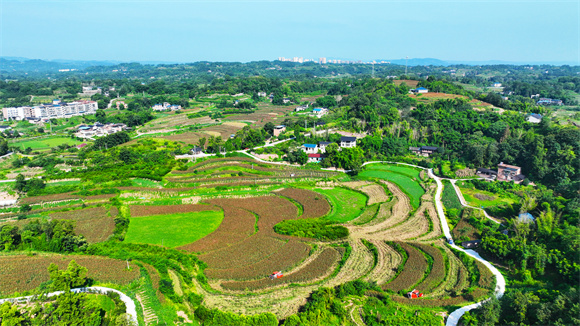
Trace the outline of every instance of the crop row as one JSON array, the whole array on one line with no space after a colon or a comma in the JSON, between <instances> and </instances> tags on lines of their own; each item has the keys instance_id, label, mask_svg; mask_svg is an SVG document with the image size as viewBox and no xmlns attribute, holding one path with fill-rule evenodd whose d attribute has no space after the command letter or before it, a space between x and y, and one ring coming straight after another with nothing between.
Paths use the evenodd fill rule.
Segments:
<instances>
[{"instance_id":1,"label":"crop row","mask_svg":"<svg viewBox=\"0 0 580 326\"><path fill-rule=\"evenodd\" d=\"M263 236L256 234L235 245L231 246L205 254L197 256L198 258L207 263L209 268L222 269L232 268L251 265L264 259L270 256L284 246L285 242L268 236Z\"/></svg>"},{"instance_id":2,"label":"crop row","mask_svg":"<svg viewBox=\"0 0 580 326\"><path fill-rule=\"evenodd\" d=\"M258 262L248 266L224 269L206 269L205 272L207 277L217 279L247 280L252 279L265 277L274 271L286 270L291 268L299 263L307 257L310 250L310 246L295 240L290 240L285 245L272 255Z\"/></svg>"},{"instance_id":3,"label":"crop row","mask_svg":"<svg viewBox=\"0 0 580 326\"><path fill-rule=\"evenodd\" d=\"M266 277L262 279L253 281L227 282L221 283L224 289L237 291L250 290L257 290L282 284L295 283L303 283L312 281L325 276L336 262L340 260L340 255L338 251L332 248L326 248L321 254L309 263L296 271L278 279L271 280Z\"/></svg>"},{"instance_id":4,"label":"crop row","mask_svg":"<svg viewBox=\"0 0 580 326\"><path fill-rule=\"evenodd\" d=\"M425 298L413 299L409 299L405 297L397 296L392 297L394 301L408 305L411 305L427 307L434 307L455 306L464 304L468 302L477 301L483 297L488 296L488 291L480 288L477 288L470 293L452 297L444 298L429 299Z\"/></svg>"},{"instance_id":5,"label":"crop row","mask_svg":"<svg viewBox=\"0 0 580 326\"><path fill-rule=\"evenodd\" d=\"M246 210L226 205L222 206L223 199L213 199L208 202L224 208L224 217L218 228L214 232L199 240L193 243L178 248L192 252L206 252L215 250L229 246L239 242L245 239L254 233L255 229L256 219L254 215Z\"/></svg>"},{"instance_id":6,"label":"crop row","mask_svg":"<svg viewBox=\"0 0 580 326\"><path fill-rule=\"evenodd\" d=\"M139 278L140 274L139 269L134 266L131 270L127 270L127 265L125 261L101 257L89 256L70 256L53 255L49 256L6 256L0 257L0 290L3 295L19 292L31 290L39 286L40 284L49 280L48 266L52 263L57 264L60 269L65 269L73 258L80 265L88 268L88 277L101 282L108 282L122 284L127 284Z\"/></svg>"},{"instance_id":7,"label":"crop row","mask_svg":"<svg viewBox=\"0 0 580 326\"><path fill-rule=\"evenodd\" d=\"M391 282L385 285L385 288L396 292L408 289L415 285L422 279L428 267L427 261L421 252L416 248L406 243L400 242L399 245L404 249L408 256L408 258L403 267L403 271Z\"/></svg>"},{"instance_id":8,"label":"crop row","mask_svg":"<svg viewBox=\"0 0 580 326\"><path fill-rule=\"evenodd\" d=\"M476 264L479 271L479 276L478 285L483 288L488 289L493 289L495 286L495 281L496 283L495 277L491 271L482 263L476 260Z\"/></svg>"},{"instance_id":9,"label":"crop row","mask_svg":"<svg viewBox=\"0 0 580 326\"><path fill-rule=\"evenodd\" d=\"M321 217L327 214L330 210L330 206L326 198L322 195L318 193L309 190L303 189L290 188L286 188L282 190L275 193L292 199L299 203L303 208L303 212L300 218L314 218Z\"/></svg>"},{"instance_id":10,"label":"crop row","mask_svg":"<svg viewBox=\"0 0 580 326\"><path fill-rule=\"evenodd\" d=\"M367 204L370 205L377 203L385 202L389 199L383 187L377 184L370 184L372 185L365 186L359 189L363 192L369 197Z\"/></svg>"},{"instance_id":11,"label":"crop row","mask_svg":"<svg viewBox=\"0 0 580 326\"><path fill-rule=\"evenodd\" d=\"M130 208L131 216L134 217L157 215L173 214L178 213L188 213L193 212L208 211L212 210L215 211L220 209L212 205L190 204L182 204L180 205L166 205L158 206L136 205L131 205Z\"/></svg>"},{"instance_id":12,"label":"crop row","mask_svg":"<svg viewBox=\"0 0 580 326\"><path fill-rule=\"evenodd\" d=\"M426 253L433 259L432 266L431 270L429 274L416 288L420 291L428 291L433 289L441 283L445 277L445 261L443 256L441 252L438 248L432 246L421 244L414 244Z\"/></svg>"}]
</instances>

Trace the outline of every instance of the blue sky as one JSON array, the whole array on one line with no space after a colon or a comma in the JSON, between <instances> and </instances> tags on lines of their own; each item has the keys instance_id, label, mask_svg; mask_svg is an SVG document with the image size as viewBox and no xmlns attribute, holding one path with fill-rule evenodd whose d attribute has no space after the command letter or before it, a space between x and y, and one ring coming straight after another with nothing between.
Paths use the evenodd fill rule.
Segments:
<instances>
[{"instance_id":1,"label":"blue sky","mask_svg":"<svg viewBox=\"0 0 580 326\"><path fill-rule=\"evenodd\" d=\"M16 56L44 59L193 62L198 61L235 61L272 60L282 56L312 58L324 57L359 60L414 58L431 58L466 61L497 60L524 62L567 62L580 65L580 1L485 1L393 1L156 1L65 0L52 1L0 0L0 56Z\"/></svg>"}]
</instances>

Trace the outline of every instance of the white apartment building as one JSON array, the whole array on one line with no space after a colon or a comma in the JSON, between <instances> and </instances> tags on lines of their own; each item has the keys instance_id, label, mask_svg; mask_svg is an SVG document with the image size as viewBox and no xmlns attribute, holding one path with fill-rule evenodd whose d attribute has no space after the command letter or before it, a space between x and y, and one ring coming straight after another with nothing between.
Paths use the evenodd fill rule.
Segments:
<instances>
[{"instance_id":1,"label":"white apartment building","mask_svg":"<svg viewBox=\"0 0 580 326\"><path fill-rule=\"evenodd\" d=\"M27 118L61 118L89 114L94 114L98 108L97 102L93 101L79 101L67 103L55 99L52 104L44 104L32 107L24 106L26 107L21 107L3 108L2 110L4 119L23 120Z\"/></svg>"}]
</instances>

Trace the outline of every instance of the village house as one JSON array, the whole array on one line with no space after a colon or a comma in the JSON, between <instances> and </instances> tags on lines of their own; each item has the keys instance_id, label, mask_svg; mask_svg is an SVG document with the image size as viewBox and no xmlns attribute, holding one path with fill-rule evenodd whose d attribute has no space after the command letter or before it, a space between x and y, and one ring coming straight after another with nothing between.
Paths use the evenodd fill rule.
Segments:
<instances>
[{"instance_id":1,"label":"village house","mask_svg":"<svg viewBox=\"0 0 580 326\"><path fill-rule=\"evenodd\" d=\"M470 249L479 247L481 240L473 240L469 241L465 241L461 243L462 246L467 249Z\"/></svg>"},{"instance_id":2,"label":"village house","mask_svg":"<svg viewBox=\"0 0 580 326\"><path fill-rule=\"evenodd\" d=\"M326 157L322 154L315 153L317 154L308 154L308 158L307 162L310 163L319 163Z\"/></svg>"},{"instance_id":3,"label":"village house","mask_svg":"<svg viewBox=\"0 0 580 326\"><path fill-rule=\"evenodd\" d=\"M307 104L303 105L302 105L295 108L295 111L298 112L303 111L307 109L308 109L309 105Z\"/></svg>"},{"instance_id":4,"label":"village house","mask_svg":"<svg viewBox=\"0 0 580 326\"><path fill-rule=\"evenodd\" d=\"M356 137L350 137L342 136L340 140L340 147L343 148L349 148L356 147Z\"/></svg>"},{"instance_id":5,"label":"village house","mask_svg":"<svg viewBox=\"0 0 580 326\"><path fill-rule=\"evenodd\" d=\"M324 115L328 113L328 109L326 108L314 108L313 110L313 114L319 118L320 118Z\"/></svg>"},{"instance_id":6,"label":"village house","mask_svg":"<svg viewBox=\"0 0 580 326\"><path fill-rule=\"evenodd\" d=\"M542 119L542 115L533 113L526 117L526 121L532 123L540 123Z\"/></svg>"},{"instance_id":7,"label":"village house","mask_svg":"<svg viewBox=\"0 0 580 326\"><path fill-rule=\"evenodd\" d=\"M500 181L514 181L514 182L519 184L520 183L525 179L525 175L521 174L521 168L517 166L509 165L502 162L498 165L497 180Z\"/></svg>"},{"instance_id":8,"label":"village house","mask_svg":"<svg viewBox=\"0 0 580 326\"><path fill-rule=\"evenodd\" d=\"M302 148L305 153L309 154L313 154L317 153L318 147L316 144L303 144Z\"/></svg>"},{"instance_id":9,"label":"village house","mask_svg":"<svg viewBox=\"0 0 580 326\"><path fill-rule=\"evenodd\" d=\"M423 87L418 87L420 88L412 89L411 92L416 94L421 93L428 93L428 89L427 89Z\"/></svg>"},{"instance_id":10,"label":"village house","mask_svg":"<svg viewBox=\"0 0 580 326\"><path fill-rule=\"evenodd\" d=\"M179 105L173 105L167 102L162 103L164 104L156 104L151 108L155 111L164 111L168 110L175 111L180 110L183 108Z\"/></svg>"},{"instance_id":11,"label":"village house","mask_svg":"<svg viewBox=\"0 0 580 326\"><path fill-rule=\"evenodd\" d=\"M322 141L318 143L318 147L320 152L323 153L327 152L326 151L326 146L327 146L333 142L331 142Z\"/></svg>"},{"instance_id":12,"label":"village house","mask_svg":"<svg viewBox=\"0 0 580 326\"><path fill-rule=\"evenodd\" d=\"M278 136L286 131L286 129L285 125L278 125L274 127L273 134L275 137L279 137Z\"/></svg>"}]
</instances>

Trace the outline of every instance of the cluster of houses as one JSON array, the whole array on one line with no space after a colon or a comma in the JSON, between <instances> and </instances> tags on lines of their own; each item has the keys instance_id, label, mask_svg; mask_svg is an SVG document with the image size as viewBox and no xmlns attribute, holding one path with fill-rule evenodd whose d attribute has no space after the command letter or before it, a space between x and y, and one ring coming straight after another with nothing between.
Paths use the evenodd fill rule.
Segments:
<instances>
[{"instance_id":1,"label":"cluster of houses","mask_svg":"<svg viewBox=\"0 0 580 326\"><path fill-rule=\"evenodd\" d=\"M52 118L69 118L69 117L96 113L98 106L96 101L77 101L68 103L55 99L52 103L48 103L30 107L29 106L19 107L11 107L3 108L2 111L4 119L19 120L27 120L33 123L41 121L47 121Z\"/></svg>"},{"instance_id":2,"label":"cluster of houses","mask_svg":"<svg viewBox=\"0 0 580 326\"><path fill-rule=\"evenodd\" d=\"M558 99L544 98L540 98L537 103L539 105L556 105L560 106L563 105L563 101Z\"/></svg>"},{"instance_id":3,"label":"cluster of houses","mask_svg":"<svg viewBox=\"0 0 580 326\"><path fill-rule=\"evenodd\" d=\"M420 156L429 157L430 155L431 154L437 151L438 147L428 146L422 146L420 147L409 147L409 150L413 153Z\"/></svg>"},{"instance_id":4,"label":"cluster of houses","mask_svg":"<svg viewBox=\"0 0 580 326\"><path fill-rule=\"evenodd\" d=\"M317 144L303 144L302 149L308 156L308 163L318 163L322 161L326 156L324 155L326 151L326 147L333 142L322 141ZM351 148L356 147L356 137L351 137L343 136L340 140L340 148Z\"/></svg>"},{"instance_id":5,"label":"cluster of houses","mask_svg":"<svg viewBox=\"0 0 580 326\"><path fill-rule=\"evenodd\" d=\"M521 183L525 179L525 175L521 174L521 167L505 164L502 161L498 166L498 171L484 168L479 168L476 170L476 174L486 179L491 181L495 180L500 181L512 181L517 184Z\"/></svg>"},{"instance_id":6,"label":"cluster of houses","mask_svg":"<svg viewBox=\"0 0 580 326\"><path fill-rule=\"evenodd\" d=\"M81 138L87 138L89 139L95 137L100 137L105 136L116 133L122 131L127 131L131 130L131 128L122 123L112 123L104 124L97 122L92 125L81 125L77 128L77 132L74 136Z\"/></svg>"},{"instance_id":7,"label":"cluster of houses","mask_svg":"<svg viewBox=\"0 0 580 326\"><path fill-rule=\"evenodd\" d=\"M175 111L180 110L183 108L179 105L173 105L167 102L162 103L164 104L156 104L151 108L155 111L168 111L166 110Z\"/></svg>"}]
</instances>

